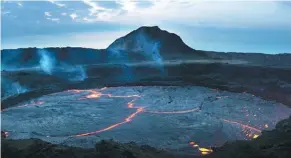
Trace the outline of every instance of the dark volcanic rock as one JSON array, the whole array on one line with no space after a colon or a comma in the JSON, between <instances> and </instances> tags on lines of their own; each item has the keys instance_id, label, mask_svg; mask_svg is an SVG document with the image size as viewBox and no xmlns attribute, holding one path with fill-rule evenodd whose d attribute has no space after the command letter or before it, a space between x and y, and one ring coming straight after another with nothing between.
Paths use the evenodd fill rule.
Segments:
<instances>
[{"instance_id":1,"label":"dark volcanic rock","mask_svg":"<svg viewBox=\"0 0 291 158\"><path fill-rule=\"evenodd\" d=\"M103 63L107 61L106 57L107 57L103 50L92 49L84 48L79 48L66 47L62 48L42 48L44 49L36 48L27 48L11 49L7 49L1 50L1 70L12 70L26 68L32 68L41 66L41 60L48 59L47 63L48 62L52 62L50 64L56 67L62 66L62 64L77 65L82 64L86 64Z\"/></svg>"},{"instance_id":2,"label":"dark volcanic rock","mask_svg":"<svg viewBox=\"0 0 291 158\"><path fill-rule=\"evenodd\" d=\"M110 140L104 140L96 144L94 149L87 149L51 144L38 139L12 140L2 138L2 158L50 158L56 157L59 158L72 158L70 157L79 158L189 158L194 158L199 156L174 155L162 150L156 149L147 145L139 146L132 142L123 144ZM274 130L270 131L263 131L262 135L256 139L251 141L236 141L227 143L221 147L215 148L213 153L202 157L211 158L290 158L291 152L291 117L288 118L279 122Z\"/></svg>"},{"instance_id":3,"label":"dark volcanic rock","mask_svg":"<svg viewBox=\"0 0 291 158\"><path fill-rule=\"evenodd\" d=\"M164 30L161 30L158 26L151 27L141 27L131 32L125 36L118 39L113 42L107 49L108 50L118 52L122 51L123 52L139 53L148 55L153 57L151 58L161 58L159 60L175 59L179 58L182 59L186 59L189 57L196 59L207 58L207 55L203 52L197 52L193 49L186 45L179 36L173 33L170 33Z\"/></svg>"},{"instance_id":4,"label":"dark volcanic rock","mask_svg":"<svg viewBox=\"0 0 291 158\"><path fill-rule=\"evenodd\" d=\"M2 139L2 154L3 158L177 158L183 156L176 156L171 154L164 151L158 150L154 148L150 148L142 146L139 146L134 143L130 143L124 144L118 143L111 140L106 141L104 140L96 144L95 149L87 149L57 145L45 142L41 140L37 139L13 140L8 140Z\"/></svg>"},{"instance_id":5,"label":"dark volcanic rock","mask_svg":"<svg viewBox=\"0 0 291 158\"><path fill-rule=\"evenodd\" d=\"M291 54L285 54L271 55L255 53L229 53L195 50L186 45L178 35L162 30L158 26L149 27L143 26L116 40L106 49L93 49L76 47L50 48L30 48L8 49L1 50L1 70L12 70L26 68L38 67L42 66L42 60L50 60L43 63L51 63L53 67L61 68L65 65L82 65L116 63L125 63L149 61L153 61L161 63L167 60L198 60L202 59L207 60L239 60L251 65L261 66L284 67L291 67Z\"/></svg>"},{"instance_id":6,"label":"dark volcanic rock","mask_svg":"<svg viewBox=\"0 0 291 158\"><path fill-rule=\"evenodd\" d=\"M38 139L13 140L4 140L6 139L2 140L2 157L5 158L58 158L73 158L71 157L83 158L88 157L86 158L96 157L96 153L91 149L85 149L69 147L58 145L51 144Z\"/></svg>"},{"instance_id":7,"label":"dark volcanic rock","mask_svg":"<svg viewBox=\"0 0 291 158\"><path fill-rule=\"evenodd\" d=\"M126 63L146 61L150 61L161 62L162 60L175 59L208 59L206 54L203 52L198 52L186 45L178 35L162 30L156 26L154 27L141 27L125 36L118 39L114 42L106 49L94 49L74 47L53 48L55 47L39 49L41 48L30 48L8 49L1 50L1 70L13 70L17 69L38 67L42 66L42 60L49 60L47 62L51 63L55 68L63 67L63 65L83 65L94 64L117 63Z\"/></svg>"},{"instance_id":8,"label":"dark volcanic rock","mask_svg":"<svg viewBox=\"0 0 291 158\"><path fill-rule=\"evenodd\" d=\"M178 86L195 85L235 92L245 92L253 94L267 100L273 100L282 103L291 107L291 69L285 68L278 68L254 66L236 65L229 64L209 63L207 64L199 63L189 64L166 65L162 67L153 67L145 65L141 66L108 65L106 66L89 66L86 68L88 77L85 81L76 83L69 83L53 76L46 75L35 72L29 72L28 75L21 75L17 72L9 73L4 73L4 77L14 81L18 81L20 85L31 89L35 89L34 92L9 97L2 100L2 108L12 106L23 101L46 94L68 89L98 88L104 86L153 86L174 85ZM51 87L55 87L56 89L47 90Z\"/></svg>"},{"instance_id":9,"label":"dark volcanic rock","mask_svg":"<svg viewBox=\"0 0 291 158\"><path fill-rule=\"evenodd\" d=\"M290 158L291 154L291 117L288 117L290 118L281 121L276 125L276 129L275 129L271 131L263 131L262 135L256 139L251 141L237 141L230 143L225 144L223 147L217 149L217 151L210 155L209 154L209 158Z\"/></svg>"}]
</instances>

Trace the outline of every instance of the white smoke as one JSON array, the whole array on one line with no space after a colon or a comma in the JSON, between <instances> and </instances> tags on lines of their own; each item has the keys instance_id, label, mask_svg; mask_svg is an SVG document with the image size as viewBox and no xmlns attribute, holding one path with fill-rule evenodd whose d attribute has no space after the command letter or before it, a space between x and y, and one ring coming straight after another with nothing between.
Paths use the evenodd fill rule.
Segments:
<instances>
[{"instance_id":1,"label":"white smoke","mask_svg":"<svg viewBox=\"0 0 291 158\"><path fill-rule=\"evenodd\" d=\"M15 82L15 84L14 82L12 86L13 88L14 89L15 89L18 95L19 94L29 91L28 90L28 89L22 86L17 82Z\"/></svg>"},{"instance_id":2,"label":"white smoke","mask_svg":"<svg viewBox=\"0 0 291 158\"><path fill-rule=\"evenodd\" d=\"M82 81L86 79L87 77L86 69L81 65L75 65L77 66L66 64L67 63L62 63L58 66L59 67L54 69L54 75L61 78L67 79L69 81Z\"/></svg>"},{"instance_id":3,"label":"white smoke","mask_svg":"<svg viewBox=\"0 0 291 158\"><path fill-rule=\"evenodd\" d=\"M50 74L51 75L55 65L55 60L54 58L50 56L48 52L42 49L38 50L38 53L40 56L41 57L39 63L42 70L48 74Z\"/></svg>"},{"instance_id":4,"label":"white smoke","mask_svg":"<svg viewBox=\"0 0 291 158\"><path fill-rule=\"evenodd\" d=\"M69 80L74 81L82 81L86 79L87 78L87 74L83 67L84 66L79 65L75 67L73 67L71 68L71 72L75 74L70 78L69 79Z\"/></svg>"},{"instance_id":5,"label":"white smoke","mask_svg":"<svg viewBox=\"0 0 291 158\"><path fill-rule=\"evenodd\" d=\"M29 91L29 89L19 84L19 82L12 81L9 79L3 77L1 81L1 87L2 87L1 91L2 95L1 93L2 98L0 99L3 99L7 97L12 96L19 94L24 93L28 91Z\"/></svg>"}]
</instances>

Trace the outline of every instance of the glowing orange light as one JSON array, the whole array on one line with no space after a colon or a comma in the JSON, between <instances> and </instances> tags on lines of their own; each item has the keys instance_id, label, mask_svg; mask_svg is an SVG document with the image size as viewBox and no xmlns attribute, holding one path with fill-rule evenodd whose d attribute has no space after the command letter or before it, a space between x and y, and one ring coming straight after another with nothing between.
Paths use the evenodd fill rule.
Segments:
<instances>
[{"instance_id":1,"label":"glowing orange light","mask_svg":"<svg viewBox=\"0 0 291 158\"><path fill-rule=\"evenodd\" d=\"M124 121L114 124L102 129L92 132L84 133L75 135L73 135L77 137L80 136L87 136L97 134L106 131L110 130L117 127L121 125L129 122L138 114L144 111L144 108L142 107L134 107L134 103L133 102L137 99L134 99L127 103L127 108L131 109L133 108L137 110L124 119ZM110 94L103 94L103 93L99 91L104 90L108 88L105 87L98 90L84 90L90 93L92 93L88 95L84 97L86 98L79 98L79 100L84 99L101 98L99 97L105 96L115 98L134 98L141 97L138 95L133 95L117 96Z\"/></svg>"},{"instance_id":2,"label":"glowing orange light","mask_svg":"<svg viewBox=\"0 0 291 158\"><path fill-rule=\"evenodd\" d=\"M191 147L198 148L199 152L203 155L209 154L214 151L210 148L205 148L201 147L203 148L199 147L199 145L193 141L192 141L188 143L191 145L193 146Z\"/></svg>"},{"instance_id":3,"label":"glowing orange light","mask_svg":"<svg viewBox=\"0 0 291 158\"><path fill-rule=\"evenodd\" d=\"M9 135L9 133L5 131L4 134L6 139Z\"/></svg>"},{"instance_id":4,"label":"glowing orange light","mask_svg":"<svg viewBox=\"0 0 291 158\"><path fill-rule=\"evenodd\" d=\"M74 136L87 136L96 134L106 131L110 130L121 125L129 122L132 121L133 118L139 113L143 111L143 108L137 108L136 112L133 113L127 117L126 117L124 121L117 123L103 129L92 132L85 133L76 135Z\"/></svg>"},{"instance_id":5,"label":"glowing orange light","mask_svg":"<svg viewBox=\"0 0 291 158\"><path fill-rule=\"evenodd\" d=\"M128 103L128 108L133 108L133 103L128 102L130 103Z\"/></svg>"},{"instance_id":6,"label":"glowing orange light","mask_svg":"<svg viewBox=\"0 0 291 158\"><path fill-rule=\"evenodd\" d=\"M248 125L240 123L235 121L223 119L221 119L222 121L234 124L238 125L244 128L247 128L257 132L261 133L261 130L258 129L254 127L252 127Z\"/></svg>"},{"instance_id":7,"label":"glowing orange light","mask_svg":"<svg viewBox=\"0 0 291 158\"><path fill-rule=\"evenodd\" d=\"M209 152L201 152L202 156L203 155L211 154Z\"/></svg>"},{"instance_id":8,"label":"glowing orange light","mask_svg":"<svg viewBox=\"0 0 291 158\"><path fill-rule=\"evenodd\" d=\"M190 145L194 145L196 143L194 142L189 142Z\"/></svg>"},{"instance_id":9,"label":"glowing orange light","mask_svg":"<svg viewBox=\"0 0 291 158\"><path fill-rule=\"evenodd\" d=\"M101 97L101 94L96 93L92 94L85 97L89 99L93 98L97 98Z\"/></svg>"},{"instance_id":10,"label":"glowing orange light","mask_svg":"<svg viewBox=\"0 0 291 158\"><path fill-rule=\"evenodd\" d=\"M78 134L73 136L77 137L93 135L103 132L111 130L117 127L130 122L140 113L144 112L156 114L181 114L193 112L198 111L201 109L197 107L195 108L186 110L168 111L147 111L142 107L136 107L134 102L135 102L137 98L142 97L139 95L114 95L109 93L105 93L107 94L100 92L107 89L107 87L104 87L100 89L90 90L69 90L69 92L79 93L81 92L85 92L89 93L82 97L77 100L88 99L97 99L102 97L117 98L134 98L129 102L127 104L127 108L130 109L135 109L135 111L126 117L121 121L117 123L110 125L107 127L91 132L84 133ZM261 130L246 124L243 124L236 121L224 119L221 119L222 121L233 124L238 125L242 127L242 130L246 136L252 138L256 139L260 135L256 133L261 133ZM214 151L210 148L201 148L196 142L192 141L188 143L203 155L211 154L210 153ZM18 107L30 106L35 105L40 105L44 103L43 101L23 105ZM227 98L229 96L218 96L215 98L219 99L223 98ZM268 127L267 123L263 126L268 129ZM5 136L8 137L8 132L5 132ZM212 90L217 91L217 88ZM248 114L245 116L249 116Z\"/></svg>"},{"instance_id":11,"label":"glowing orange light","mask_svg":"<svg viewBox=\"0 0 291 158\"><path fill-rule=\"evenodd\" d=\"M99 90L101 91L108 89L106 88L108 87L104 87Z\"/></svg>"},{"instance_id":12,"label":"glowing orange light","mask_svg":"<svg viewBox=\"0 0 291 158\"><path fill-rule=\"evenodd\" d=\"M204 152L212 152L214 150L210 149L204 148L199 148L199 151Z\"/></svg>"},{"instance_id":13,"label":"glowing orange light","mask_svg":"<svg viewBox=\"0 0 291 158\"><path fill-rule=\"evenodd\" d=\"M255 139L259 137L259 135L254 134L253 137L253 139Z\"/></svg>"},{"instance_id":14,"label":"glowing orange light","mask_svg":"<svg viewBox=\"0 0 291 158\"><path fill-rule=\"evenodd\" d=\"M74 90L67 90L70 92L80 93L81 91L82 90L78 90L72 89Z\"/></svg>"},{"instance_id":15,"label":"glowing orange light","mask_svg":"<svg viewBox=\"0 0 291 158\"><path fill-rule=\"evenodd\" d=\"M179 111L169 111L165 112L163 111L145 111L149 113L160 114L179 114L188 113L200 110L200 108L196 108L192 109Z\"/></svg>"}]
</instances>

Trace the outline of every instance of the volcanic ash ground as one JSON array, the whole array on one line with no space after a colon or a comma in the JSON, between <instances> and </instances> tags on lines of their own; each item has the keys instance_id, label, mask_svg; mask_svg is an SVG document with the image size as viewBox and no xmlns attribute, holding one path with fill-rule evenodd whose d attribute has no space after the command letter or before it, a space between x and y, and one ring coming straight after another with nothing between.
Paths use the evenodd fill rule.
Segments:
<instances>
[{"instance_id":1,"label":"volcanic ash ground","mask_svg":"<svg viewBox=\"0 0 291 158\"><path fill-rule=\"evenodd\" d=\"M2 111L2 129L6 131L9 138L13 139L30 138L39 138L54 143L63 144L88 148L93 147L96 142L103 139L112 139L122 142L128 142L133 141L139 144L145 144L175 152L186 152L192 154L207 154L212 152L211 147L216 146L220 146L227 141L234 140L254 139L260 136L262 130L272 130L278 121L288 117L291 113L291 109L279 103L263 100L250 94L244 93L233 93L200 87L192 86L190 87L117 87L86 90L71 90L44 96L39 98Z\"/></svg>"}]
</instances>

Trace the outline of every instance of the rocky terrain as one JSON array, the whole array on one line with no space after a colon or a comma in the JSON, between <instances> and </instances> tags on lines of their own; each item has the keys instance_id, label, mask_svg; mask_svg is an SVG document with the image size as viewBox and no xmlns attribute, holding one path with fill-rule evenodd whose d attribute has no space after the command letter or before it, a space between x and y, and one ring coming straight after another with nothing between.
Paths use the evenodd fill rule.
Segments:
<instances>
[{"instance_id":1,"label":"rocky terrain","mask_svg":"<svg viewBox=\"0 0 291 158\"><path fill-rule=\"evenodd\" d=\"M211 158L289 158L291 154L291 117L288 117L290 118L281 121L276 125L276 129L275 129L271 131L263 131L262 135L256 139L252 141L238 141L227 143L223 146L214 150L216 151L212 154L208 156Z\"/></svg>"},{"instance_id":2,"label":"rocky terrain","mask_svg":"<svg viewBox=\"0 0 291 158\"><path fill-rule=\"evenodd\" d=\"M85 149L51 144L37 139L17 140L10 140L2 137L2 154L3 158L21 158L25 157L34 158L48 158L52 157L67 158L71 157L80 158L94 158L98 157L103 158L115 158L119 157L130 158L161 158L165 157L182 158L186 158L191 157L186 155L173 155L164 151L155 149L149 146L139 146L134 143L121 144L111 140L98 142L95 146L95 149ZM291 116L288 119L280 121L274 130L270 131L263 131L262 135L256 139L251 141L240 141L230 142L218 148L213 148L214 152L202 157L213 158L289 158L291 154Z\"/></svg>"},{"instance_id":3,"label":"rocky terrain","mask_svg":"<svg viewBox=\"0 0 291 158\"><path fill-rule=\"evenodd\" d=\"M241 93L249 93L266 100L271 100L279 102L291 107L291 54L285 54L270 55L255 53L230 53L195 50L186 45L179 36L156 27L142 27L116 40L106 49L93 49L68 47L64 48L25 48L1 50L1 109L9 108L22 102L48 94L71 89L79 89L98 88L106 86L182 86L195 85ZM107 158L124 157L132 158L139 157L189 157L184 155L175 155L146 146L140 146L133 143L122 144L110 140L98 142L94 149L85 149L51 144L37 139L19 140L14 140L2 138L2 156L6 158L29 157L88 157L103 157ZM240 141L230 142L219 148L213 148L215 152L205 157L230 158L288 158L291 154L291 117L278 123L274 131L263 131L263 135L252 141Z\"/></svg>"},{"instance_id":4,"label":"rocky terrain","mask_svg":"<svg viewBox=\"0 0 291 158\"><path fill-rule=\"evenodd\" d=\"M149 146L139 146L134 143L135 142L124 144L119 143L112 140L101 141L95 145L95 149L87 149L70 147L66 146L58 145L51 144L38 139L14 140L2 140L2 154L3 158L41 158L70 158L74 157L75 158L177 158L183 156L175 156L171 154L164 151L153 148Z\"/></svg>"},{"instance_id":5,"label":"rocky terrain","mask_svg":"<svg viewBox=\"0 0 291 158\"><path fill-rule=\"evenodd\" d=\"M9 87L9 85L5 85L3 78L14 82L28 89L28 92L8 97L3 96L8 93L13 88L2 89L2 108L13 105L26 100L46 94L54 92L62 91L65 89L71 89L94 88L106 86L120 86L143 85L152 86L175 85L183 86L184 85L195 85L221 89L234 92L247 92L263 98L267 100L275 100L291 107L291 69L285 68L277 68L254 66L250 66L227 64L214 63L210 64L197 63L193 64L165 65L161 67L137 66L115 65L109 66L90 66L86 67L86 71L88 78L81 82L71 82L64 78L59 77L35 71L30 71L2 72L2 87Z\"/></svg>"},{"instance_id":6,"label":"rocky terrain","mask_svg":"<svg viewBox=\"0 0 291 158\"><path fill-rule=\"evenodd\" d=\"M46 90L55 91L58 89L70 88L74 87L81 88L85 87L90 88L106 85L116 85L141 84L150 85L191 84L240 92L249 92L267 99L277 100L285 104L290 105L291 79L290 75L291 67L291 54L283 54L271 55L255 53L229 53L202 51L193 49L186 45L178 35L162 30L158 27L141 27L122 37L113 42L107 49L100 50L94 49L65 47L67 48L31 48L9 49L1 50L1 72L2 80L1 84L2 88L1 92L2 104L6 105L6 100L24 92L28 92L37 91L41 93Z\"/></svg>"},{"instance_id":7,"label":"rocky terrain","mask_svg":"<svg viewBox=\"0 0 291 158\"><path fill-rule=\"evenodd\" d=\"M285 67L291 67L290 61L291 59L291 54L283 54L271 55L259 53L247 53L215 52L198 50L191 48L183 42L183 40L177 35L161 29L157 26L149 27L143 26L116 40L105 49L92 49L75 47L53 48L30 48L8 49L1 50L1 56L2 60L1 65L1 70L13 70L27 68L33 68L46 66L63 67L66 65L81 65L117 63L131 63L149 61L156 62L161 64L166 61L173 60L209 60L213 62L217 62L217 60L235 60L242 61L246 64L260 66Z\"/></svg>"}]
</instances>

